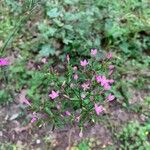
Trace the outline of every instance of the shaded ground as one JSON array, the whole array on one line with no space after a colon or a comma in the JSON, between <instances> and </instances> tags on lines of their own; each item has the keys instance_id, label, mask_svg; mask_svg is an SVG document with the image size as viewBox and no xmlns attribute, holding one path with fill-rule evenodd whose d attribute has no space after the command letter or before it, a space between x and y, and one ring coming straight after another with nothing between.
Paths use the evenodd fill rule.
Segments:
<instances>
[{"instance_id":1,"label":"shaded ground","mask_svg":"<svg viewBox=\"0 0 150 150\"><path fill-rule=\"evenodd\" d=\"M26 107L23 103L23 98L25 100L26 90L22 90L16 97L15 101L9 105L0 107L0 150L11 149L14 147L18 150L50 150L74 150L81 143L85 142L92 150L107 149L112 146L114 150L115 149L119 148L120 144L115 138L115 133L120 131L123 125L131 121L138 121L143 124L148 117L142 113L142 111L139 112L132 109L132 106L136 108L137 107L142 107L142 109L145 109L144 102L145 98L148 97L149 91L145 81L144 88L138 89L132 86L128 86L128 93L129 93L133 96L130 96L129 103L132 110L127 110L119 101L115 101L111 103L110 107L108 112L102 116L103 118L100 123L93 125L89 125L84 128L83 133L83 137L79 137L80 129L76 127L66 127L62 129L56 129L52 132L52 126L48 125L38 127L32 124L28 123L31 116L29 114L25 108ZM130 74L130 73L125 76L125 81L132 81L132 84L136 83L137 77L135 74ZM137 74L140 76L144 75L149 76L148 71L143 73L143 70ZM36 69L32 63L27 66L31 69ZM83 150L88 148L82 148ZM127 91L123 91L126 93ZM148 109L148 107L145 108Z\"/></svg>"},{"instance_id":2,"label":"shaded ground","mask_svg":"<svg viewBox=\"0 0 150 150\"><path fill-rule=\"evenodd\" d=\"M129 112L122 107L117 102L113 102L111 108L110 112L106 115L109 117L102 122L98 124L91 126L87 126L83 131L83 137L79 137L80 129L75 127L73 128L55 129L53 132L51 126L45 126L37 127L33 125L26 123L25 119L28 118L26 111L21 117L21 110L22 104L14 103L8 106L2 107L1 105L0 114L0 149L6 149L15 146L19 150L23 149L30 150L46 150L50 149L55 150L67 150L76 145L80 144L83 140L88 141L89 147L93 147L90 149L108 148L106 147L112 146L115 148L119 147L119 143L114 140L114 131L119 131L122 124L126 123L132 120L132 121L137 120L141 122L145 121L146 116L133 112ZM133 92L134 95L132 101L137 97L137 93L142 97L146 95L144 92L138 93L140 92ZM104 117L105 119L105 114Z\"/></svg>"}]
</instances>

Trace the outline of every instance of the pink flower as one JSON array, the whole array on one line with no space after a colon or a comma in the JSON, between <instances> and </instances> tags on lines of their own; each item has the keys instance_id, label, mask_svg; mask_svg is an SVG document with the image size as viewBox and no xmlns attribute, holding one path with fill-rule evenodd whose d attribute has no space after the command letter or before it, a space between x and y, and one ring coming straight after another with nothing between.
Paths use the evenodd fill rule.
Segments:
<instances>
[{"instance_id":1,"label":"pink flower","mask_svg":"<svg viewBox=\"0 0 150 150\"><path fill-rule=\"evenodd\" d=\"M38 119L36 117L32 117L31 122L32 123L33 123Z\"/></svg>"},{"instance_id":2,"label":"pink flower","mask_svg":"<svg viewBox=\"0 0 150 150\"><path fill-rule=\"evenodd\" d=\"M68 116L71 116L71 113L68 111L67 111L64 113Z\"/></svg>"},{"instance_id":3,"label":"pink flower","mask_svg":"<svg viewBox=\"0 0 150 150\"><path fill-rule=\"evenodd\" d=\"M103 86L105 90L110 90L111 86L109 85L111 84L115 81L112 79L107 79L105 78L107 77L98 75L97 77L96 75L96 81L102 85L100 86Z\"/></svg>"},{"instance_id":4,"label":"pink flower","mask_svg":"<svg viewBox=\"0 0 150 150\"><path fill-rule=\"evenodd\" d=\"M85 67L89 64L87 60L85 59L82 61L80 61L80 65L84 67Z\"/></svg>"},{"instance_id":5,"label":"pink flower","mask_svg":"<svg viewBox=\"0 0 150 150\"><path fill-rule=\"evenodd\" d=\"M54 99L58 97L60 95L58 93L60 92L56 91L58 92L52 91L50 95L49 93L49 97L52 99Z\"/></svg>"},{"instance_id":6,"label":"pink flower","mask_svg":"<svg viewBox=\"0 0 150 150\"><path fill-rule=\"evenodd\" d=\"M108 53L107 53L106 57L107 59L111 59L112 57L112 53L110 52Z\"/></svg>"},{"instance_id":7,"label":"pink flower","mask_svg":"<svg viewBox=\"0 0 150 150\"><path fill-rule=\"evenodd\" d=\"M115 98L115 96L111 94L109 94L107 98L108 101L113 101Z\"/></svg>"},{"instance_id":8,"label":"pink flower","mask_svg":"<svg viewBox=\"0 0 150 150\"><path fill-rule=\"evenodd\" d=\"M73 78L76 80L78 79L78 74L74 74Z\"/></svg>"},{"instance_id":9,"label":"pink flower","mask_svg":"<svg viewBox=\"0 0 150 150\"><path fill-rule=\"evenodd\" d=\"M91 56L96 56L97 52L97 49L91 49Z\"/></svg>"},{"instance_id":10,"label":"pink flower","mask_svg":"<svg viewBox=\"0 0 150 150\"><path fill-rule=\"evenodd\" d=\"M101 75L97 76L96 77L96 81L102 85L100 86L104 86L106 84L107 85L109 83L105 76L99 76Z\"/></svg>"},{"instance_id":11,"label":"pink flower","mask_svg":"<svg viewBox=\"0 0 150 150\"><path fill-rule=\"evenodd\" d=\"M82 87L84 91L91 88L88 86L91 84L88 83L84 83L80 86Z\"/></svg>"},{"instance_id":12,"label":"pink flower","mask_svg":"<svg viewBox=\"0 0 150 150\"><path fill-rule=\"evenodd\" d=\"M8 59L4 58L0 58L0 66L5 66L9 65L9 63Z\"/></svg>"},{"instance_id":13,"label":"pink flower","mask_svg":"<svg viewBox=\"0 0 150 150\"><path fill-rule=\"evenodd\" d=\"M98 106L97 104L94 104L94 108L97 115L101 115L99 114L102 113L104 111L104 107L101 105Z\"/></svg>"},{"instance_id":14,"label":"pink flower","mask_svg":"<svg viewBox=\"0 0 150 150\"><path fill-rule=\"evenodd\" d=\"M23 103L27 104L27 105L31 106L31 103L25 98L23 101Z\"/></svg>"}]
</instances>

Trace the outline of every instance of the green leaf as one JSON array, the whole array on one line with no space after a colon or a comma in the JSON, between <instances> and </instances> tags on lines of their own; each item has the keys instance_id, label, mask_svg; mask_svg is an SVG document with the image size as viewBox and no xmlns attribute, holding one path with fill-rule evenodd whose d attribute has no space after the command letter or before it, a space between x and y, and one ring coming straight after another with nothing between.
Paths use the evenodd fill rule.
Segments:
<instances>
[{"instance_id":1,"label":"green leaf","mask_svg":"<svg viewBox=\"0 0 150 150\"><path fill-rule=\"evenodd\" d=\"M47 106L45 109L46 113L50 115L50 116L54 116L53 115L51 111Z\"/></svg>"},{"instance_id":2,"label":"green leaf","mask_svg":"<svg viewBox=\"0 0 150 150\"><path fill-rule=\"evenodd\" d=\"M55 18L59 16L60 15L60 11L59 13L58 8L54 8L52 9L47 12L47 15L51 18Z\"/></svg>"},{"instance_id":3,"label":"green leaf","mask_svg":"<svg viewBox=\"0 0 150 150\"><path fill-rule=\"evenodd\" d=\"M59 20L57 19L55 19L53 20L55 24L59 27L63 27L64 23L63 23Z\"/></svg>"},{"instance_id":4,"label":"green leaf","mask_svg":"<svg viewBox=\"0 0 150 150\"><path fill-rule=\"evenodd\" d=\"M76 3L80 1L78 0L64 0L64 3L71 5L75 4Z\"/></svg>"},{"instance_id":5,"label":"green leaf","mask_svg":"<svg viewBox=\"0 0 150 150\"><path fill-rule=\"evenodd\" d=\"M65 38L64 37L63 41L67 46L68 44L74 42L72 40Z\"/></svg>"},{"instance_id":6,"label":"green leaf","mask_svg":"<svg viewBox=\"0 0 150 150\"><path fill-rule=\"evenodd\" d=\"M68 30L73 31L73 26L71 25L65 25L64 28Z\"/></svg>"},{"instance_id":7,"label":"green leaf","mask_svg":"<svg viewBox=\"0 0 150 150\"><path fill-rule=\"evenodd\" d=\"M50 47L50 45L46 44L48 45L43 45L42 48L39 53L41 56L47 56L52 55L52 57L55 53L55 49Z\"/></svg>"},{"instance_id":8,"label":"green leaf","mask_svg":"<svg viewBox=\"0 0 150 150\"><path fill-rule=\"evenodd\" d=\"M50 27L48 30L48 34L51 36L55 36L54 35L57 30L58 29L54 28Z\"/></svg>"}]
</instances>

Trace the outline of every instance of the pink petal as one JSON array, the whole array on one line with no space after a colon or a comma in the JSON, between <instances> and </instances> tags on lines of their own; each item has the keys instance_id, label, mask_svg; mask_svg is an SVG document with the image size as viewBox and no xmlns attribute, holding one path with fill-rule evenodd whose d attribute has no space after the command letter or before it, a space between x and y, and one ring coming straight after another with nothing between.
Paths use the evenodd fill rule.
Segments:
<instances>
[{"instance_id":1,"label":"pink petal","mask_svg":"<svg viewBox=\"0 0 150 150\"><path fill-rule=\"evenodd\" d=\"M84 67L88 65L88 61L86 59L82 61L80 61L80 65Z\"/></svg>"},{"instance_id":2,"label":"pink petal","mask_svg":"<svg viewBox=\"0 0 150 150\"><path fill-rule=\"evenodd\" d=\"M31 122L32 123L34 123L37 119L38 118L32 117Z\"/></svg>"},{"instance_id":3,"label":"pink petal","mask_svg":"<svg viewBox=\"0 0 150 150\"><path fill-rule=\"evenodd\" d=\"M113 101L115 98L115 96L111 94L109 94L107 98L108 101Z\"/></svg>"},{"instance_id":4,"label":"pink petal","mask_svg":"<svg viewBox=\"0 0 150 150\"><path fill-rule=\"evenodd\" d=\"M30 106L31 106L31 103L25 98L23 101L24 103Z\"/></svg>"},{"instance_id":5,"label":"pink petal","mask_svg":"<svg viewBox=\"0 0 150 150\"><path fill-rule=\"evenodd\" d=\"M7 58L0 58L0 66L5 66L9 65L9 62Z\"/></svg>"},{"instance_id":6,"label":"pink petal","mask_svg":"<svg viewBox=\"0 0 150 150\"><path fill-rule=\"evenodd\" d=\"M114 80L113 79L109 79L108 82L110 83L114 83Z\"/></svg>"},{"instance_id":7,"label":"pink petal","mask_svg":"<svg viewBox=\"0 0 150 150\"><path fill-rule=\"evenodd\" d=\"M58 93L60 92L56 91L58 92L52 91L50 95L49 93L49 97L52 99L54 99L58 97L60 95Z\"/></svg>"},{"instance_id":8,"label":"pink petal","mask_svg":"<svg viewBox=\"0 0 150 150\"><path fill-rule=\"evenodd\" d=\"M108 75L113 75L111 74L115 71L114 70L110 70Z\"/></svg>"},{"instance_id":9,"label":"pink petal","mask_svg":"<svg viewBox=\"0 0 150 150\"><path fill-rule=\"evenodd\" d=\"M101 115L99 114L101 113L105 110L104 109L102 105L98 106L97 104L94 104L94 108L97 115Z\"/></svg>"},{"instance_id":10,"label":"pink petal","mask_svg":"<svg viewBox=\"0 0 150 150\"><path fill-rule=\"evenodd\" d=\"M96 75L96 80L99 84L102 80L102 77L99 75L97 77Z\"/></svg>"},{"instance_id":11,"label":"pink petal","mask_svg":"<svg viewBox=\"0 0 150 150\"><path fill-rule=\"evenodd\" d=\"M68 116L71 116L71 113L68 111L67 111L64 113Z\"/></svg>"}]
</instances>

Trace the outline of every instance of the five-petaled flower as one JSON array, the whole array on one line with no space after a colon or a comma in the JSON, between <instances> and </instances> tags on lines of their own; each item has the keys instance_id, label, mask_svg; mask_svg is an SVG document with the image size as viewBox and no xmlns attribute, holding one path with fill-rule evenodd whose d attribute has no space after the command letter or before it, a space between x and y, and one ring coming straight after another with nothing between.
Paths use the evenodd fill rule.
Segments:
<instances>
[{"instance_id":1,"label":"five-petaled flower","mask_svg":"<svg viewBox=\"0 0 150 150\"><path fill-rule=\"evenodd\" d=\"M51 99L55 99L56 98L59 96L59 92L57 90L56 92L52 90L51 94L49 94L49 96Z\"/></svg>"},{"instance_id":2,"label":"five-petaled flower","mask_svg":"<svg viewBox=\"0 0 150 150\"><path fill-rule=\"evenodd\" d=\"M89 87L90 85L88 82L86 83L84 83L80 86L82 87L84 91L91 88Z\"/></svg>"},{"instance_id":3,"label":"five-petaled flower","mask_svg":"<svg viewBox=\"0 0 150 150\"><path fill-rule=\"evenodd\" d=\"M104 107L101 105L98 106L97 104L94 104L94 108L97 115L101 115L99 114L102 113L104 111Z\"/></svg>"},{"instance_id":4,"label":"five-petaled flower","mask_svg":"<svg viewBox=\"0 0 150 150\"><path fill-rule=\"evenodd\" d=\"M81 61L80 60L80 65L84 67L85 67L90 63L85 59Z\"/></svg>"}]
</instances>

